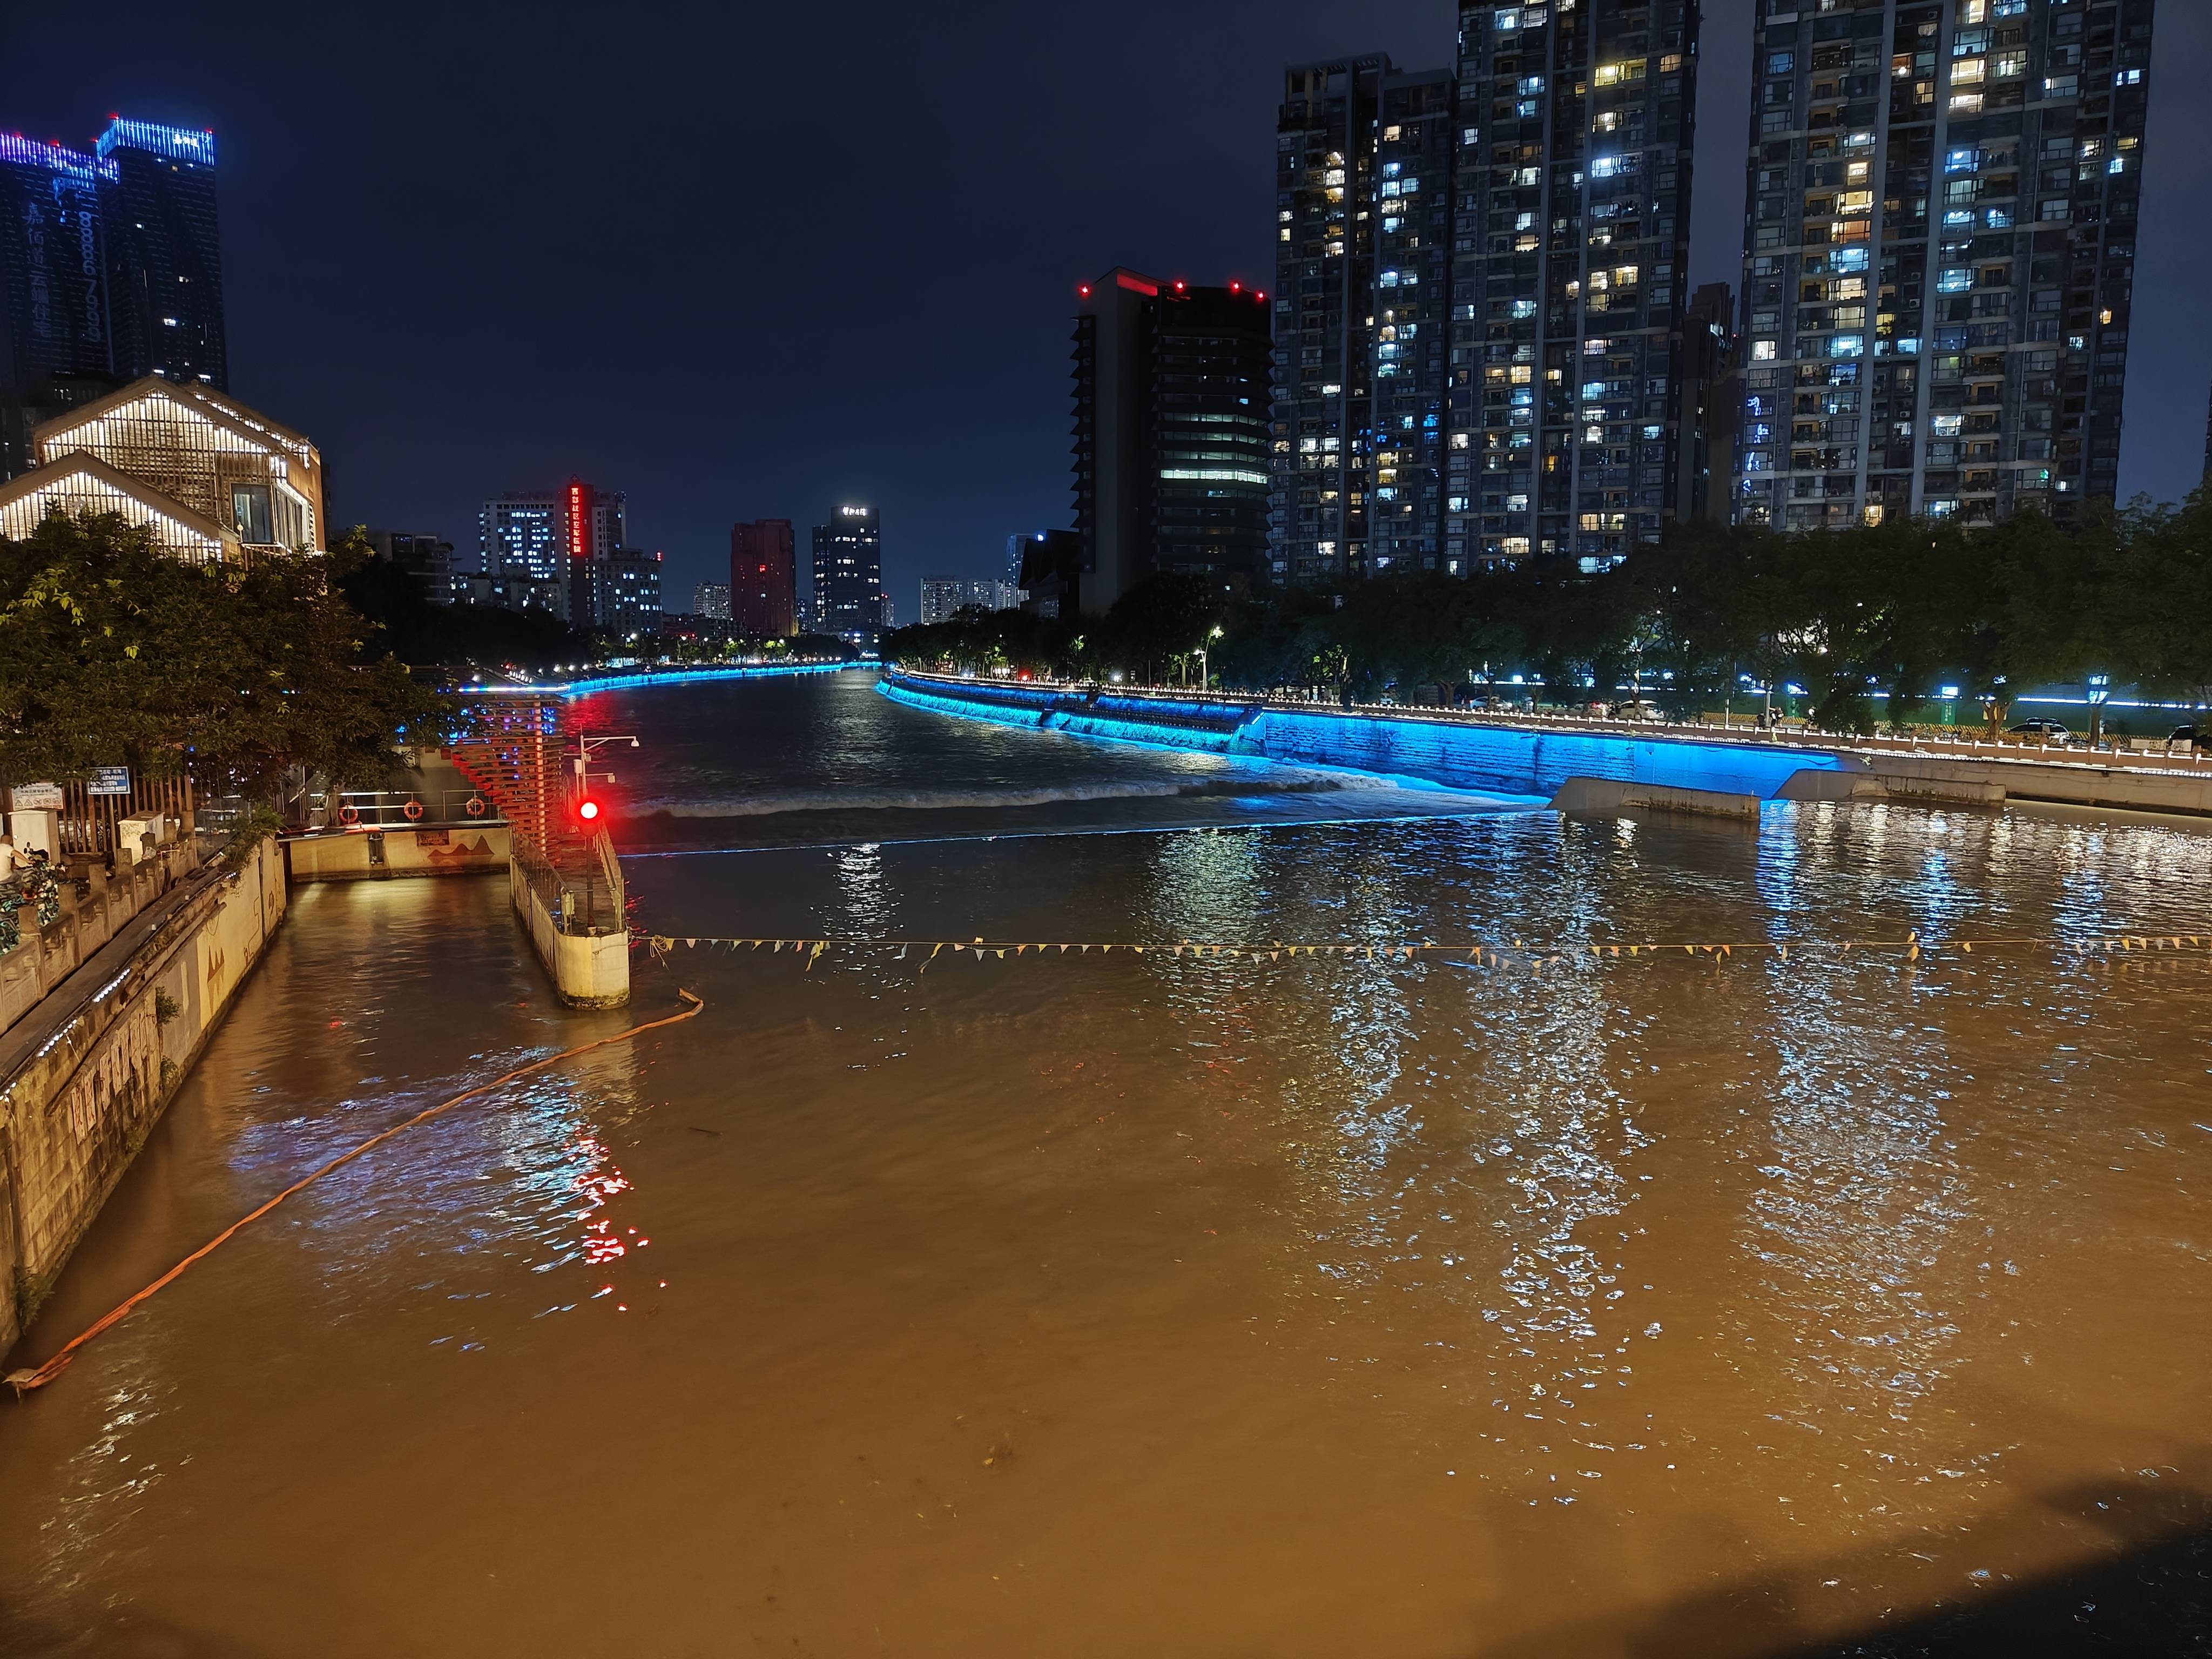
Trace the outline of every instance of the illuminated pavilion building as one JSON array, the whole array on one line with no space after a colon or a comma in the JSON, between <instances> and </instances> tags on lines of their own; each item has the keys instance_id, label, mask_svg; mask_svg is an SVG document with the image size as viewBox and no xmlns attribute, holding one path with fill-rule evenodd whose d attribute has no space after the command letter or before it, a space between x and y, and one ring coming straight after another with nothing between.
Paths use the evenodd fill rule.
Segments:
<instances>
[{"instance_id":1,"label":"illuminated pavilion building","mask_svg":"<svg viewBox=\"0 0 2212 1659\"><path fill-rule=\"evenodd\" d=\"M49 512L118 514L128 524L149 527L160 545L191 562L234 562L262 554L324 552L325 532L319 453L309 441L205 385L181 384L150 375L39 426L32 436L39 465L0 488L0 537L27 537Z\"/></svg>"}]
</instances>

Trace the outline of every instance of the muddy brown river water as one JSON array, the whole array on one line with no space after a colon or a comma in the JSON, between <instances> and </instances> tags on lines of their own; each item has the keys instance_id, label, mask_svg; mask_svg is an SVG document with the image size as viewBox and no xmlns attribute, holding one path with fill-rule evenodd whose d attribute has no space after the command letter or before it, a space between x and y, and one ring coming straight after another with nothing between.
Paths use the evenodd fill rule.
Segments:
<instances>
[{"instance_id":1,"label":"muddy brown river water","mask_svg":"<svg viewBox=\"0 0 2212 1659\"><path fill-rule=\"evenodd\" d=\"M677 953L618 1014L561 1012L490 879L310 888L12 1364L35 1358L306 1168L515 1060L667 1011L684 984L706 1013L458 1111L345 1168L198 1267L24 1402L0 1402L0 1652L151 1656L649 1654L1498 1656L2203 1651L2212 1484L2212 973L2201 952L2085 962L2054 950L1577 961L1542 979L1438 959L966 958ZM627 870L641 923L665 933L1097 940L1943 939L2205 930L2212 837L2187 825L1863 806L1771 810L1757 833L1690 820L1573 821L1500 803L1303 787L1213 762L951 721L888 704L851 678L638 693L596 711L616 729L647 731L630 807L683 806Z\"/></svg>"}]
</instances>

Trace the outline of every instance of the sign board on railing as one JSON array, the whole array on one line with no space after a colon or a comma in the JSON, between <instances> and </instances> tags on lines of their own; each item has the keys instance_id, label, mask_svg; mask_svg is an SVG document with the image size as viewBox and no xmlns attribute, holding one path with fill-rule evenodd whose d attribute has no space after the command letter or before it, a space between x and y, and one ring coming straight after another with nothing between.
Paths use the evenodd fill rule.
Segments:
<instances>
[{"instance_id":1,"label":"sign board on railing","mask_svg":"<svg viewBox=\"0 0 2212 1659\"><path fill-rule=\"evenodd\" d=\"M129 769L125 767L100 767L92 769L86 787L86 793L90 796L128 796L131 789Z\"/></svg>"},{"instance_id":2,"label":"sign board on railing","mask_svg":"<svg viewBox=\"0 0 2212 1659\"><path fill-rule=\"evenodd\" d=\"M15 786L9 792L10 811L61 811L64 806L64 794L59 786L50 782Z\"/></svg>"}]
</instances>

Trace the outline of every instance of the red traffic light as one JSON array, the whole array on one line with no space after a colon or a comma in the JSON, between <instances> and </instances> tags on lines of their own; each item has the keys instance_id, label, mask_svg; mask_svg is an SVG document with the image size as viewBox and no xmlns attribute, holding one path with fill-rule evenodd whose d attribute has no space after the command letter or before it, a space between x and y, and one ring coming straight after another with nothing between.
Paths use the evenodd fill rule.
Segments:
<instances>
[{"instance_id":1,"label":"red traffic light","mask_svg":"<svg viewBox=\"0 0 2212 1659\"><path fill-rule=\"evenodd\" d=\"M601 805L595 799L586 796L578 799L575 809L578 818L587 824L596 823L601 816Z\"/></svg>"}]
</instances>

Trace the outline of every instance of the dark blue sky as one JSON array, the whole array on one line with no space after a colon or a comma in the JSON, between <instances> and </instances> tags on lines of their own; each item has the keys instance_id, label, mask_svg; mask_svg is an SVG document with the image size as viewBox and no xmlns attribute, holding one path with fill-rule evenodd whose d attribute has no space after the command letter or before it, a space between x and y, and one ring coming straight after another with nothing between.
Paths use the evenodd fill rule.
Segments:
<instances>
[{"instance_id":1,"label":"dark blue sky","mask_svg":"<svg viewBox=\"0 0 2212 1659\"><path fill-rule=\"evenodd\" d=\"M877 3L589 6L154 4L112 0L96 9L0 5L0 128L84 143L112 109L218 132L234 391L322 446L336 520L440 532L468 546L485 495L581 476L629 494L633 541L667 550L672 606L724 564L731 520L769 514L810 525L842 496L879 505L893 599L910 618L921 574L994 569L1008 532L1068 521L1066 342L1075 283L1118 262L1195 281L1272 280L1273 124L1285 62L1381 48L1411 67L1449 62L1456 10L1447 1L1127 0L1112 9L1002 0L940 8ZM2122 490L2173 497L2196 484L2203 463L2212 333L2203 323L2212 151L2198 88L2212 76L2212 5L2168 0L2160 12ZM1750 0L1707 0L1693 272L1732 281L1740 256Z\"/></svg>"}]
</instances>

